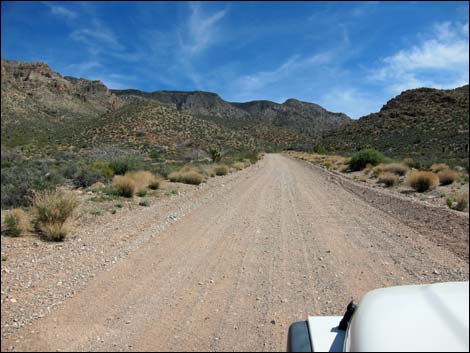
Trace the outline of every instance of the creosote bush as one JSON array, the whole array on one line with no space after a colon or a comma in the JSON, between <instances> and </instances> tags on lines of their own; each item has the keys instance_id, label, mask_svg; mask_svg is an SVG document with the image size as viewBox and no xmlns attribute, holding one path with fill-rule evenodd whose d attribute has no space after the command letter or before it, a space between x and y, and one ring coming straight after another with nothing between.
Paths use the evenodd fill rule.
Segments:
<instances>
[{"instance_id":1,"label":"creosote bush","mask_svg":"<svg viewBox=\"0 0 470 353\"><path fill-rule=\"evenodd\" d=\"M46 240L62 241L65 237L69 230L68 222L73 215L79 204L77 197L73 193L57 190L48 190L44 191L35 192L33 198L33 210L35 217L35 227Z\"/></svg>"},{"instance_id":2,"label":"creosote bush","mask_svg":"<svg viewBox=\"0 0 470 353\"><path fill-rule=\"evenodd\" d=\"M128 158L112 160L109 164L109 166L115 174L122 175L126 174L129 171L134 171L143 169L143 164L141 160L135 158L129 157Z\"/></svg>"},{"instance_id":3,"label":"creosote bush","mask_svg":"<svg viewBox=\"0 0 470 353\"><path fill-rule=\"evenodd\" d=\"M407 177L406 184L414 189L419 192L423 192L428 190L433 189L439 184L439 179L437 175L433 172L421 171L414 171Z\"/></svg>"},{"instance_id":4,"label":"creosote bush","mask_svg":"<svg viewBox=\"0 0 470 353\"><path fill-rule=\"evenodd\" d=\"M349 162L349 166L352 171L358 171L363 169L369 164L375 166L384 161L385 157L382 153L376 150L371 148L367 148L359 151L354 154L351 158Z\"/></svg>"}]
</instances>

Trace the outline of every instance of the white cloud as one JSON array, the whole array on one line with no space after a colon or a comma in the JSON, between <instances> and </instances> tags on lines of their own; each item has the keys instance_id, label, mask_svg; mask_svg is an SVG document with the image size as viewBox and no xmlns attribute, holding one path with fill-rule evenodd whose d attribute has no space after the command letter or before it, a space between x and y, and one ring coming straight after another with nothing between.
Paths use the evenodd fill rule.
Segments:
<instances>
[{"instance_id":1,"label":"white cloud","mask_svg":"<svg viewBox=\"0 0 470 353\"><path fill-rule=\"evenodd\" d=\"M448 22L435 24L430 34L425 36L418 44L401 50L396 53L381 60L381 67L371 70L368 75L369 79L385 83L389 91L395 94L399 93L403 90L425 86L440 88L454 88L458 85L468 84L469 72L469 38L467 29L469 24L456 24Z\"/></svg>"},{"instance_id":2,"label":"white cloud","mask_svg":"<svg viewBox=\"0 0 470 353\"><path fill-rule=\"evenodd\" d=\"M185 27L180 35L180 45L182 49L191 55L196 55L201 53L215 43L218 39L217 33L218 29L218 23L224 18L228 11L227 9L221 10L213 14L209 14L205 13L199 3L190 2L191 13Z\"/></svg>"},{"instance_id":3,"label":"white cloud","mask_svg":"<svg viewBox=\"0 0 470 353\"><path fill-rule=\"evenodd\" d=\"M77 13L73 11L62 6L60 6L50 2L44 1L45 2L41 2L50 9L51 13L60 17L62 17L66 19L73 19L77 17Z\"/></svg>"}]
</instances>

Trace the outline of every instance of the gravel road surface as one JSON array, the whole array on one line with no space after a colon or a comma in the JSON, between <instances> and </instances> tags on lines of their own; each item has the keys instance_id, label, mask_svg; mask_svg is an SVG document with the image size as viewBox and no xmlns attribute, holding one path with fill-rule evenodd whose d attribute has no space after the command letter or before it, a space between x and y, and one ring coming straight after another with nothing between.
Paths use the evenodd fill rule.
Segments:
<instances>
[{"instance_id":1,"label":"gravel road surface","mask_svg":"<svg viewBox=\"0 0 470 353\"><path fill-rule=\"evenodd\" d=\"M351 298L358 299L369 290L386 286L456 280L468 280L468 261L456 252L431 240L399 219L350 192L323 172L305 163L277 154L268 154L256 165L234 175L228 184L214 186L213 196L187 212L127 255L89 280L86 285L48 314L14 331L2 339L2 350L163 351L285 351L288 326L292 322L306 319L307 315L341 315ZM135 222L144 233L156 225L148 210L134 212ZM108 226L104 231L111 234L115 228Z\"/></svg>"}]
</instances>

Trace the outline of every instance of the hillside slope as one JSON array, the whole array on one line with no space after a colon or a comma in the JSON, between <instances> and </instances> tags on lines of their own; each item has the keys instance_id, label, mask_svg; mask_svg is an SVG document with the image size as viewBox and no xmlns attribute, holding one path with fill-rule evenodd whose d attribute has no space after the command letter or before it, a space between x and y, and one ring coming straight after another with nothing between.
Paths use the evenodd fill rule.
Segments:
<instances>
[{"instance_id":1,"label":"hillside slope","mask_svg":"<svg viewBox=\"0 0 470 353\"><path fill-rule=\"evenodd\" d=\"M291 145L312 144L324 132L348 124L352 120L344 113L333 113L328 111L316 104L290 99L281 104L269 101L255 101L243 103L233 103L225 101L215 93L196 91L192 92L172 91L166 91L144 92L136 90L111 90L115 94L126 101L151 100L172 106L179 111L184 111L203 119L213 121L233 129L240 129L253 132L255 135L262 125L263 137L274 144L279 143L279 136L285 135L285 140L292 140L293 134L298 136L290 143L282 143L283 148Z\"/></svg>"},{"instance_id":2,"label":"hillside slope","mask_svg":"<svg viewBox=\"0 0 470 353\"><path fill-rule=\"evenodd\" d=\"M2 146L12 146L28 144L48 144L66 139L77 129L85 128L95 119L106 112L115 110L122 106L123 102L108 90L106 86L101 82L62 76L58 73L53 71L46 63L36 62L29 63L6 60L1 59L1 110Z\"/></svg>"},{"instance_id":3,"label":"hillside slope","mask_svg":"<svg viewBox=\"0 0 470 353\"><path fill-rule=\"evenodd\" d=\"M423 161L447 161L468 166L469 148L469 86L467 85L456 89L446 90L423 88L405 91L385 104L379 112L368 115L339 128L324 134L323 141L324 145L339 152L351 152L365 146L372 146L391 156L402 157L408 156Z\"/></svg>"}]
</instances>

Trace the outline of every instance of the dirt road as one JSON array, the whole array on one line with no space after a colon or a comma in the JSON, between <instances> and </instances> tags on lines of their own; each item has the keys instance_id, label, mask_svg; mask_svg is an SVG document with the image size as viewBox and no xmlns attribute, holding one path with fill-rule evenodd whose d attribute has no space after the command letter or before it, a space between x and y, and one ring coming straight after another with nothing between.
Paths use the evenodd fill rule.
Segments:
<instances>
[{"instance_id":1,"label":"dirt road","mask_svg":"<svg viewBox=\"0 0 470 353\"><path fill-rule=\"evenodd\" d=\"M111 268L92 279L85 288L49 315L21 329L2 343L2 348L20 350L77 350L108 351L137 350L156 351L212 351L219 350L242 351L285 350L287 330L291 322L305 319L308 314L341 314L349 301L374 288L402 284L432 282L438 280L468 280L468 265L466 261L405 225L394 217L377 209L330 180L312 166L280 155L268 155L210 203L193 210ZM141 225L151 224L152 219L144 218Z\"/></svg>"}]
</instances>

